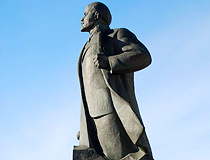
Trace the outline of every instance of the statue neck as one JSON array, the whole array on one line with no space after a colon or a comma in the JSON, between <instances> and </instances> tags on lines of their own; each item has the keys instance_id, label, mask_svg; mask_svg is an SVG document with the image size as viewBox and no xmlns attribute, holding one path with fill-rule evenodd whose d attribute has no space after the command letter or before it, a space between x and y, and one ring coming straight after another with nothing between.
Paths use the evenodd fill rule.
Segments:
<instances>
[{"instance_id":1,"label":"statue neck","mask_svg":"<svg viewBox=\"0 0 210 160\"><path fill-rule=\"evenodd\" d=\"M101 32L105 32L105 31L110 29L108 25L103 24L99 24L97 25L91 30L90 30L89 34L90 32L90 36L91 36L101 31Z\"/></svg>"}]
</instances>

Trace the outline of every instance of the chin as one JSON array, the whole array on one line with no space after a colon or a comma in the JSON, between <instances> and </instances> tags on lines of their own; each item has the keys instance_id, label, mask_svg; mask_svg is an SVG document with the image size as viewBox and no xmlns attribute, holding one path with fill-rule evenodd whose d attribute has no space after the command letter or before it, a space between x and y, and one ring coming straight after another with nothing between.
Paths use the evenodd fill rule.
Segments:
<instances>
[{"instance_id":1,"label":"chin","mask_svg":"<svg viewBox=\"0 0 210 160\"><path fill-rule=\"evenodd\" d=\"M80 28L81 32L89 32L89 31L88 27L83 27L83 26Z\"/></svg>"},{"instance_id":2,"label":"chin","mask_svg":"<svg viewBox=\"0 0 210 160\"><path fill-rule=\"evenodd\" d=\"M85 29L81 27L80 30L82 32L86 32Z\"/></svg>"},{"instance_id":3,"label":"chin","mask_svg":"<svg viewBox=\"0 0 210 160\"><path fill-rule=\"evenodd\" d=\"M92 23L91 23L87 25L82 25L80 29L82 33L83 32L90 32L90 30L94 28L94 24Z\"/></svg>"}]
</instances>

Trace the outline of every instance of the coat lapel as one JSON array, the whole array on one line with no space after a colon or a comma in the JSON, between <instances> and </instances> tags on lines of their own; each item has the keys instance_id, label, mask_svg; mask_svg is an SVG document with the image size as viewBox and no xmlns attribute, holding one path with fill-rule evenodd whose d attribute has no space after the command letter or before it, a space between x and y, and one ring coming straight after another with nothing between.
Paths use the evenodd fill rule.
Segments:
<instances>
[{"instance_id":1,"label":"coat lapel","mask_svg":"<svg viewBox=\"0 0 210 160\"><path fill-rule=\"evenodd\" d=\"M90 48L91 44L90 42L86 42L86 44L85 44L83 52L81 54L81 62L82 62L86 53L89 48Z\"/></svg>"}]
</instances>

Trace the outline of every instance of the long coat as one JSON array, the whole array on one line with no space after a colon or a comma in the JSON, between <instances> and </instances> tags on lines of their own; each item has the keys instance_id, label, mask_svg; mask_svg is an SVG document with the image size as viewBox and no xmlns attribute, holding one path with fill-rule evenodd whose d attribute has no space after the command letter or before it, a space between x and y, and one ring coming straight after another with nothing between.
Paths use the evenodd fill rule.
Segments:
<instances>
[{"instance_id":1,"label":"long coat","mask_svg":"<svg viewBox=\"0 0 210 160\"><path fill-rule=\"evenodd\" d=\"M108 57L110 68L108 69L101 69L105 82L111 93L112 101L117 114L120 120L128 135L132 141L135 145L140 147L147 153L152 154L148 140L146 135L145 130L139 111L134 91L134 72L142 69L148 66L151 62L151 57L148 50L146 48L136 37L135 35L128 30L124 28L110 30L103 34L102 42L102 46L104 53ZM78 66L78 71L81 88L82 104L81 109L80 132L80 146L94 147L93 142L94 136L91 131L95 127L92 126L91 117L88 110L87 102L85 97L83 80L82 71L82 67L81 60L86 51L88 47L84 47L81 52L79 59ZM100 96L103 98L103 95Z\"/></svg>"}]
</instances>

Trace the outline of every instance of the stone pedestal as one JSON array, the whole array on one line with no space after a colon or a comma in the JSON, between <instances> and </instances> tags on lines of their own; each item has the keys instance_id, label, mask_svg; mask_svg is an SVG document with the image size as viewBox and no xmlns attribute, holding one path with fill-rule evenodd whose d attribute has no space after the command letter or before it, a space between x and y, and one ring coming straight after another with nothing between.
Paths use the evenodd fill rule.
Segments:
<instances>
[{"instance_id":1,"label":"stone pedestal","mask_svg":"<svg viewBox=\"0 0 210 160\"><path fill-rule=\"evenodd\" d=\"M96 153L94 149L81 146L74 146L73 155L73 160L106 160L98 154Z\"/></svg>"},{"instance_id":2,"label":"stone pedestal","mask_svg":"<svg viewBox=\"0 0 210 160\"><path fill-rule=\"evenodd\" d=\"M102 157L98 154L96 153L94 149L83 146L74 146L73 153L73 160L109 160L107 159L106 159ZM149 154L145 154L140 160L154 160ZM128 156L125 157L120 160L136 160L133 157L128 155Z\"/></svg>"}]
</instances>

